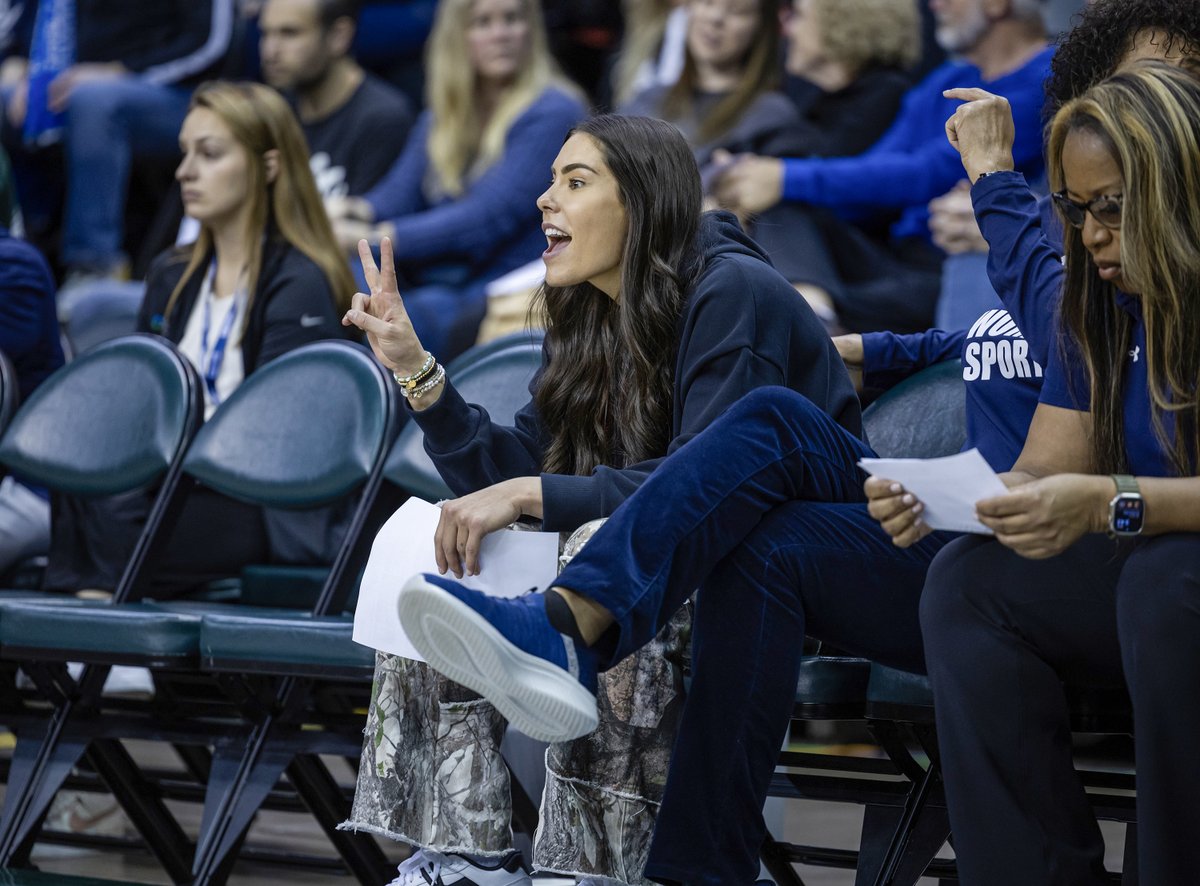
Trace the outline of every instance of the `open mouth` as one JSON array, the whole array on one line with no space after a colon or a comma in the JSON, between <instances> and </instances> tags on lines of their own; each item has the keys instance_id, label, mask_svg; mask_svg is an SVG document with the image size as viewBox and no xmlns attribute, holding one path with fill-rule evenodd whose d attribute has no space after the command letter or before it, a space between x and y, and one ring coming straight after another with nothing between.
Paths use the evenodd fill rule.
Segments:
<instances>
[{"instance_id":1,"label":"open mouth","mask_svg":"<svg viewBox=\"0 0 1200 886\"><path fill-rule=\"evenodd\" d=\"M543 259L548 259L555 256L563 251L567 246L571 240L570 236L560 229L547 225L543 229L547 239L548 245L543 254Z\"/></svg>"}]
</instances>

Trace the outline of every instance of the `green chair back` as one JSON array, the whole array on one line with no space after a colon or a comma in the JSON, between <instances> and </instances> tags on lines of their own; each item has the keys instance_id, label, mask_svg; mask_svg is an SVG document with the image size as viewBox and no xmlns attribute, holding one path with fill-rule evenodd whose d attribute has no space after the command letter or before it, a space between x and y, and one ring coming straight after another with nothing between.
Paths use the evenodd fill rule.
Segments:
<instances>
[{"instance_id":1,"label":"green chair back","mask_svg":"<svg viewBox=\"0 0 1200 886\"><path fill-rule=\"evenodd\" d=\"M511 423L516 413L530 398L529 386L541 363L541 342L523 334L499 344L493 343L464 353L447 367L447 373L464 399L485 409L492 420L504 424ZM409 421L401 431L385 466L385 477L406 492L432 502L454 497L425 451L423 433L415 422Z\"/></svg>"},{"instance_id":2,"label":"green chair back","mask_svg":"<svg viewBox=\"0 0 1200 886\"><path fill-rule=\"evenodd\" d=\"M161 478L183 450L200 422L202 404L199 382L193 369L168 341L157 336L135 335L111 341L65 366L45 380L15 414L0 444L0 462L29 482L67 494L82 496L112 495L150 486Z\"/></svg>"},{"instance_id":3,"label":"green chair back","mask_svg":"<svg viewBox=\"0 0 1200 886\"><path fill-rule=\"evenodd\" d=\"M966 438L965 421L965 390L959 361L953 360L927 367L890 389L870 405L863 413L863 422L867 438L873 449L882 457L929 458L953 454L961 450Z\"/></svg>"}]
</instances>

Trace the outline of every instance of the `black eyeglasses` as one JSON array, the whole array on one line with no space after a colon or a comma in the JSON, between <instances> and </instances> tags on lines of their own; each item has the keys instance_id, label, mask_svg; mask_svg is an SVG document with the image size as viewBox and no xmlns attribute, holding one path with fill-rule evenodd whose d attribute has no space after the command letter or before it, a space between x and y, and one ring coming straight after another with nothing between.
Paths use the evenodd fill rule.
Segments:
<instances>
[{"instance_id":1,"label":"black eyeglasses","mask_svg":"<svg viewBox=\"0 0 1200 886\"><path fill-rule=\"evenodd\" d=\"M1067 197L1065 190L1051 194L1052 198L1070 224L1079 230L1083 227L1086 213L1090 212L1097 222L1109 229L1117 229L1121 228L1123 195L1102 195L1084 203L1074 201Z\"/></svg>"}]
</instances>

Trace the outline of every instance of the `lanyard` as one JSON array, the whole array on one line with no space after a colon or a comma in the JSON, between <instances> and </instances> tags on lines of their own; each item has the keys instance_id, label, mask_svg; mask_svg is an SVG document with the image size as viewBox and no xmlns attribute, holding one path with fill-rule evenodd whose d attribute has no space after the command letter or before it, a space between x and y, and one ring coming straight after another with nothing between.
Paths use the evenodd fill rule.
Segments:
<instances>
[{"instance_id":1,"label":"lanyard","mask_svg":"<svg viewBox=\"0 0 1200 886\"><path fill-rule=\"evenodd\" d=\"M214 406L219 405L221 401L217 391L216 383L223 363L227 343L244 297L244 287L238 285L236 289L218 335L210 352L208 343L213 302L215 298L215 285L216 263L214 258L207 275L203 303L203 315L200 363L205 384L210 398Z\"/></svg>"}]
</instances>

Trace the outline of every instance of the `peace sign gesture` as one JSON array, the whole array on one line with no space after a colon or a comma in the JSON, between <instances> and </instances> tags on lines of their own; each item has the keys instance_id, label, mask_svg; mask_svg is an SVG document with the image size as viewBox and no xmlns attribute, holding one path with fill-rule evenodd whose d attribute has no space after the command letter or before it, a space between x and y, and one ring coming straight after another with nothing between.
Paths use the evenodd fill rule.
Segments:
<instances>
[{"instance_id":1,"label":"peace sign gesture","mask_svg":"<svg viewBox=\"0 0 1200 886\"><path fill-rule=\"evenodd\" d=\"M351 308L342 319L343 325L352 325L366 333L368 343L377 357L387 368L401 375L409 375L419 371L425 360L426 353L416 335L399 294L391 239L384 236L380 246L380 267L376 266L369 244L365 239L358 241L358 252L370 294L354 293Z\"/></svg>"}]
</instances>

